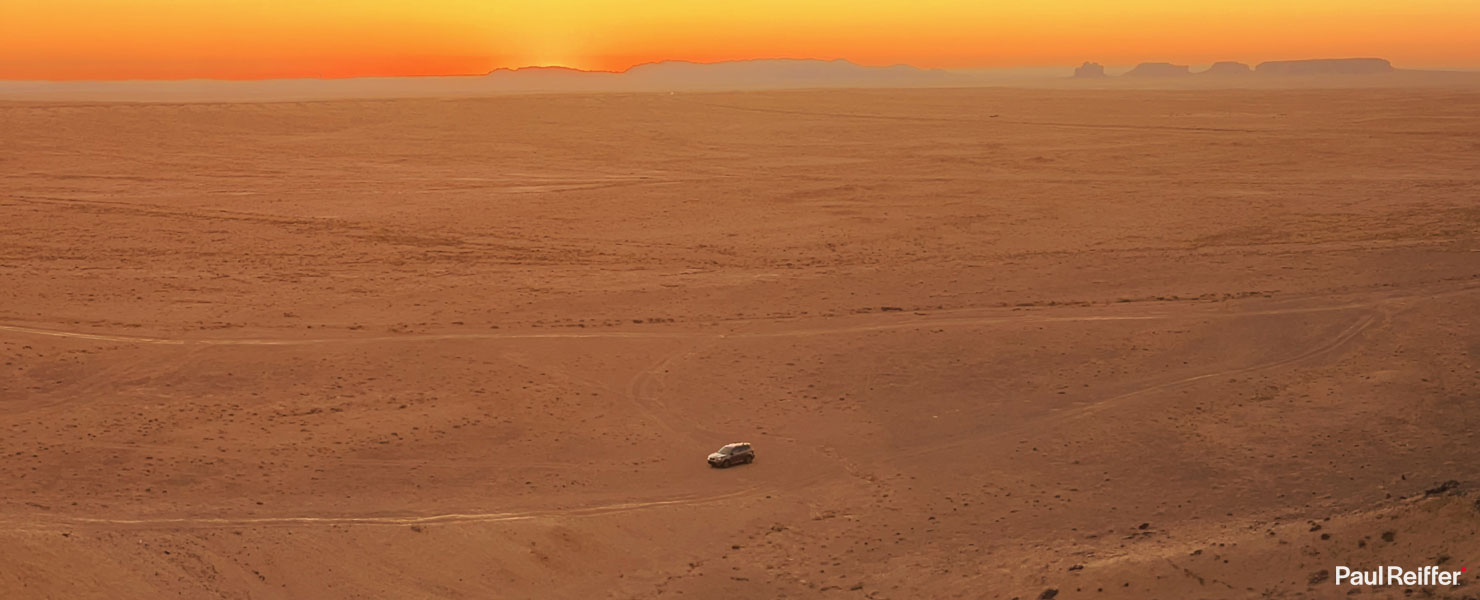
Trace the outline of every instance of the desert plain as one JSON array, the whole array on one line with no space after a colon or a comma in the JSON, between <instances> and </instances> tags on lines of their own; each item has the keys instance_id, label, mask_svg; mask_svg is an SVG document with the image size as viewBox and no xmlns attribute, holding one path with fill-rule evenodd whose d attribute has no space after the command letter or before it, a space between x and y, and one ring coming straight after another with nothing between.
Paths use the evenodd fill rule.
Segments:
<instances>
[{"instance_id":1,"label":"desert plain","mask_svg":"<svg viewBox=\"0 0 1480 600\"><path fill-rule=\"evenodd\" d=\"M0 105L0 585L4 598L1299 598L1480 597L1480 327L1480 90L1435 88L1264 90L965 89L517 95L484 98L231 103L6 102ZM1353 588L1331 582L1335 566L1469 567L1461 586ZM755 464L710 470L704 456L734 440L755 444Z\"/></svg>"}]
</instances>

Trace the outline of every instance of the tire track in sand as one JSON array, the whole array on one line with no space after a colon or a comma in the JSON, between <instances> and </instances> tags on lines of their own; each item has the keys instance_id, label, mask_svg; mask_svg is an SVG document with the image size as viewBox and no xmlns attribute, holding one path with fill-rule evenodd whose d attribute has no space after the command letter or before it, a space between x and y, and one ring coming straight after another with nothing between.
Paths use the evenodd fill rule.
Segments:
<instances>
[{"instance_id":1,"label":"tire track in sand","mask_svg":"<svg viewBox=\"0 0 1480 600\"><path fill-rule=\"evenodd\" d=\"M1072 419L1077 420L1099 414L1128 400L1154 392L1173 389L1208 379L1253 373L1292 365L1336 351L1360 335L1378 321L1376 315L1368 314L1360 318L1336 334L1313 346L1288 356L1237 367L1223 369L1141 387L1121 394L1076 407L1025 420L1015 425L993 433L997 438L1029 430L1042 429L1044 420L1062 421ZM897 458L916 458L956 448L979 438L962 438L954 438L916 447L893 454ZM1272 313L1267 311L1254 314L1286 314L1276 311ZM1355 307L1346 306L1340 308L1349 310ZM1384 321L1389 317L1384 313Z\"/></svg>"},{"instance_id":2,"label":"tire track in sand","mask_svg":"<svg viewBox=\"0 0 1480 600\"><path fill-rule=\"evenodd\" d=\"M1370 328L1378 319L1373 315L1366 315L1328 339L1292 356L1229 369L1215 371L1144 387L1083 406L1066 415L1058 415L1065 418L1082 418L1100 413L1121 401L1153 392L1172 389L1207 379L1241 375L1288 366L1337 350Z\"/></svg>"},{"instance_id":3,"label":"tire track in sand","mask_svg":"<svg viewBox=\"0 0 1480 600\"><path fill-rule=\"evenodd\" d=\"M46 526L108 526L154 528L206 528L246 526L347 525L394 526L453 523L491 523L543 519L598 516L673 506L699 506L754 494L758 488L748 488L722 494L703 496L682 496L668 499L619 503L562 509L476 513L454 513L430 515L372 516L350 515L253 517L175 517L121 518L42 516L8 515L0 529L14 530L33 529Z\"/></svg>"},{"instance_id":4,"label":"tire track in sand","mask_svg":"<svg viewBox=\"0 0 1480 600\"><path fill-rule=\"evenodd\" d=\"M1223 318L1327 312L1371 307L1414 298L1425 299L1480 290L1480 287L1468 286L1455 290L1425 295L1386 297L1374 300L1302 307L1257 310L1156 312L1137 314L1048 315L1034 314L953 316L960 312L992 309L957 309L945 314L909 315L881 323L859 323L780 329L768 331L595 331L573 332L494 332L384 335L380 336L319 338L207 338L134 336L49 329L16 325L0 324L0 332L106 342L163 345L240 346L292 346L349 343L414 342L432 341L550 339L747 339L849 334L937 326L973 326L1009 323L1053 323L1163 320L1177 318Z\"/></svg>"},{"instance_id":5,"label":"tire track in sand","mask_svg":"<svg viewBox=\"0 0 1480 600\"><path fill-rule=\"evenodd\" d=\"M853 333L936 325L979 325L1008 322L1053 322L1147 320L1197 316L1208 318L1310 313L1378 307L1403 297L1311 307L1171 315L1164 314L1051 316L1031 315L907 319L897 322L759 332L702 334L622 332L457 334L274 340L158 338L94 334L0 325L0 331L91 340L130 343L228 345L273 345L345 342L470 339L632 338L755 338ZM91 517L11 516L0 522L0 529L32 530L45 526L106 526L160 528L201 528L239 526L352 525L402 526L415 524L505 522L549 518L593 516L672 506L693 506L727 500L755 493L758 488L748 488L724 494L699 497L693 496L565 509L526 511L389 516L174 517L128 519ZM1287 357L1156 384L1115 396L1057 417L1080 418L1097 413L1130 398L1215 377L1282 367L1335 351L1361 334L1377 320L1371 313L1320 344ZM639 372L628 384L628 395L636 404L643 405L659 371L686 353L678 352ZM957 446L964 440L951 440L909 450L902 455L916 457ZM1467 286L1451 293L1464 293L1480 289ZM1027 428L1037 422L1020 424Z\"/></svg>"}]
</instances>

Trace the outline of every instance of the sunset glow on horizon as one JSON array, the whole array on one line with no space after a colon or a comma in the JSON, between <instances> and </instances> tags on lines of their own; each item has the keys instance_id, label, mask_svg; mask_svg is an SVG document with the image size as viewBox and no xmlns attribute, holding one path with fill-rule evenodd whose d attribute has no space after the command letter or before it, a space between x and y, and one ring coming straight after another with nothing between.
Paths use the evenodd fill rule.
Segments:
<instances>
[{"instance_id":1,"label":"sunset glow on horizon","mask_svg":"<svg viewBox=\"0 0 1480 600\"><path fill-rule=\"evenodd\" d=\"M1088 59L1115 66L1153 60L1202 65L1218 60L1256 61L1321 57L1376 56L1413 68L1466 68L1480 66L1480 46L1472 30L1480 20L1480 2L1465 0L1374 1L1370 0L1252 0L1226 6L1171 0L1051 0L1007 3L934 0L855 2L824 0L803 3L768 0L731 5L664 0L636 3L603 0L559 0L536 5L464 0L429 0L422 2L325 0L309 3L280 0L6 0L0 7L0 80L232 79L479 74L499 68L542 65L618 71L636 64L666 60L715 61L771 57L844 58L863 64L903 64L946 68L1071 65Z\"/></svg>"}]
</instances>

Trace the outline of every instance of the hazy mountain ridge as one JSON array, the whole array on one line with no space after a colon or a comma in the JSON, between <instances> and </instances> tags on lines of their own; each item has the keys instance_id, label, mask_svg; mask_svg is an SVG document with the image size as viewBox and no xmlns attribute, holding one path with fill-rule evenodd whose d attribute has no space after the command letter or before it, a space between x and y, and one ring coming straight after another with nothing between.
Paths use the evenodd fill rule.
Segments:
<instances>
[{"instance_id":1,"label":"hazy mountain ridge","mask_svg":"<svg viewBox=\"0 0 1480 600\"><path fill-rule=\"evenodd\" d=\"M1121 87L1208 86L1300 87L1385 86L1480 86L1480 73L1397 70L1383 59L1323 59L1263 62L1256 68L1226 60L1205 71L1191 72L1188 67L1169 63L1145 63L1132 71L1136 76L1108 76L1100 64L1088 61L1074 71L1074 77L1066 77L1064 68L927 69L906 65L868 66L841 59L832 60L775 58L704 63L667 61L638 65L621 72L581 70L563 67L530 67L496 70L483 75L424 77L375 77L340 79L287 79L248 81L196 80L174 81L0 81L0 101L248 102L489 96L500 94L690 92L836 88L1040 87L1087 84ZM1231 74L1257 75L1248 77L1227 77Z\"/></svg>"},{"instance_id":2,"label":"hazy mountain ridge","mask_svg":"<svg viewBox=\"0 0 1480 600\"><path fill-rule=\"evenodd\" d=\"M37 81L0 82L0 99L9 100L238 101L292 101L296 100L417 97L459 97L519 93L712 91L857 87L861 88L924 87L947 85L971 85L978 76L935 69L924 69L907 65L865 66L842 59L757 59L708 63L668 61L638 65L621 72L580 70L571 68L542 66L495 70L485 75L424 77L376 77L337 79L286 79L251 81L195 80L171 81L45 82Z\"/></svg>"},{"instance_id":3,"label":"hazy mountain ridge","mask_svg":"<svg viewBox=\"0 0 1480 600\"><path fill-rule=\"evenodd\" d=\"M540 67L496 70L488 74L488 78L501 84L525 84L532 83L587 90L615 88L648 91L686 91L690 90L850 86L860 84L873 84L883 86L939 83L952 79L953 75L947 71L914 67L909 65L863 66L847 60L793 59L781 58L700 63L687 61L664 61L637 65L621 72L589 71L559 67Z\"/></svg>"}]
</instances>

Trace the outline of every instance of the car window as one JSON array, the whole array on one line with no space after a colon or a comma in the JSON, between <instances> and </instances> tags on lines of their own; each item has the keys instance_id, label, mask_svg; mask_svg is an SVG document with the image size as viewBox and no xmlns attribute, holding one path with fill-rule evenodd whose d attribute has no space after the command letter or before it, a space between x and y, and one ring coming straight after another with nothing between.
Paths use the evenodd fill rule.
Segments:
<instances>
[{"instance_id":1,"label":"car window","mask_svg":"<svg viewBox=\"0 0 1480 600\"><path fill-rule=\"evenodd\" d=\"M741 445L736 447L737 452L738 451L746 451L750 449L748 445Z\"/></svg>"}]
</instances>

